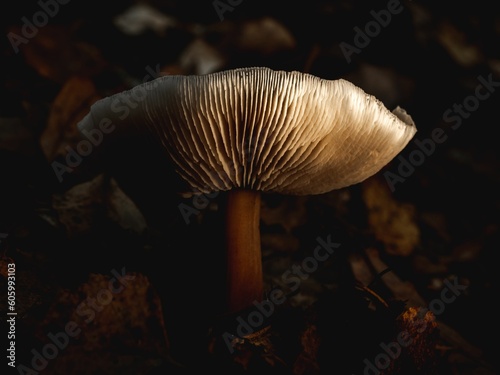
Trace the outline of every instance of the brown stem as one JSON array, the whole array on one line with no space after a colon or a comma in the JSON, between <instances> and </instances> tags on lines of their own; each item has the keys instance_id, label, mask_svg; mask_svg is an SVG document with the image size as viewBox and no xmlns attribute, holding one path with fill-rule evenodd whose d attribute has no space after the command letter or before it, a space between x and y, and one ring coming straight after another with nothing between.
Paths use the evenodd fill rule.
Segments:
<instances>
[{"instance_id":1,"label":"brown stem","mask_svg":"<svg viewBox=\"0 0 500 375\"><path fill-rule=\"evenodd\" d=\"M227 277L227 306L230 313L239 311L252 306L254 301L260 302L263 297L263 280L259 223L260 219L260 192L249 190L239 190L235 189L228 193L226 213Z\"/></svg>"}]
</instances>

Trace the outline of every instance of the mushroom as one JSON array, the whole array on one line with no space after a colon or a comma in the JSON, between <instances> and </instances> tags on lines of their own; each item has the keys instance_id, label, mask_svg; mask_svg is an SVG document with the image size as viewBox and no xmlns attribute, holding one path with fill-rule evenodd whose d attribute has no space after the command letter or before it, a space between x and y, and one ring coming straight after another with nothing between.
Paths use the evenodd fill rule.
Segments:
<instances>
[{"instance_id":1,"label":"mushroom","mask_svg":"<svg viewBox=\"0 0 500 375\"><path fill-rule=\"evenodd\" d=\"M295 71L278 71L263 67L228 70L204 75L184 75L164 76L101 100L92 105L91 110L79 125L80 129L94 129L102 120L111 121L117 129L151 133L163 145L178 173L194 193L227 192L226 216L227 270L227 312L231 313L245 310L255 302L263 299L264 288L259 227L261 194L270 192L291 195L311 195L324 193L356 184L375 174L401 151L416 133L416 128L410 116L398 106L392 113L376 98L344 79L327 80L308 74Z\"/></svg>"}]
</instances>

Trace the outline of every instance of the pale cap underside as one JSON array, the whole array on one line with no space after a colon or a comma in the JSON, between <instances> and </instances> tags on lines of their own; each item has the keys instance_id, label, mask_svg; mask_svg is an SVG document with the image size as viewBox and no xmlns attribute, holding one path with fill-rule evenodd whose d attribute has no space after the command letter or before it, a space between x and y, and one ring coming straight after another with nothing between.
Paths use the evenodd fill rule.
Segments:
<instances>
[{"instance_id":1,"label":"pale cap underside","mask_svg":"<svg viewBox=\"0 0 500 375\"><path fill-rule=\"evenodd\" d=\"M376 173L399 153L415 135L416 128L410 116L399 106L393 113L386 108L383 103L346 80L325 80L306 73L277 71L266 68L243 68L199 76L165 76L102 100L93 105L90 114L82 121L82 125L106 117L120 126L134 126L152 131L166 149L179 173L195 192L225 191L235 188L250 189L294 195L319 194L356 184ZM126 116L117 117L117 112L110 109L117 100L121 103L124 96L141 98Z\"/></svg>"}]
</instances>

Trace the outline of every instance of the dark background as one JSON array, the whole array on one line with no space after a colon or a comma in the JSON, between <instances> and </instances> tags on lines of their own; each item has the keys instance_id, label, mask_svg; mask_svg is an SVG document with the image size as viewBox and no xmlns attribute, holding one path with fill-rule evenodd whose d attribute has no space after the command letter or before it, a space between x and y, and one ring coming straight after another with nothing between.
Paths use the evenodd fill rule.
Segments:
<instances>
[{"instance_id":1,"label":"dark background","mask_svg":"<svg viewBox=\"0 0 500 375\"><path fill-rule=\"evenodd\" d=\"M201 373L212 369L234 373L363 374L363 358L372 358L381 351L377 344L391 339L399 313L410 306L426 307L441 294L446 281L457 280L468 288L438 316L438 336L416 355L424 364L422 368L402 363L386 373L496 374L497 326L495 303L499 289L494 253L500 245L498 152L497 139L499 88L462 117L459 128L443 115L475 93L481 78L500 82L500 14L485 1L463 2L401 1L403 9L347 62L339 44L354 45L355 27L362 29L374 18L370 12L387 9L387 2L344 1L272 2L243 0L219 17L211 1L158 1L110 3L74 0L60 6L56 14L15 52L7 33L22 35L23 16L32 21L41 4L21 1L5 4L2 13L0 131L0 235L2 290L1 314L6 310L6 264L16 262L16 345L17 362L30 367L34 349L41 350L48 342L47 333L63 332L66 322L76 321L82 330L40 373L103 374ZM193 207L192 197L180 194L183 185L160 151L143 139L131 139L94 150L72 173L66 173L60 183L50 163L65 158L67 145L75 147L79 139L75 127L95 100L135 86L159 66L162 74L201 74L251 65L306 72L327 79L346 78L381 100L390 110L400 104L414 120L419 132L399 155L406 160L417 147L415 140L430 139L435 128L442 128L447 136L392 192L384 177L387 172L398 173L401 159L396 158L368 181L344 189L313 197L289 197L266 194L262 197L262 246L266 286L271 289L290 266L301 262L316 247L316 238L331 235L342 248L307 279L276 315L273 325L275 357L255 346L232 356L209 345L219 322L223 271L221 251L223 193L209 199L209 205L186 222L178 209L181 203ZM81 303L105 288L112 271L124 268L136 278L88 323L76 312ZM358 281L381 296L391 308L374 310L359 293ZM136 10L122 23L116 20L141 3L146 13ZM7 326L2 326L2 341L7 342Z\"/></svg>"}]
</instances>

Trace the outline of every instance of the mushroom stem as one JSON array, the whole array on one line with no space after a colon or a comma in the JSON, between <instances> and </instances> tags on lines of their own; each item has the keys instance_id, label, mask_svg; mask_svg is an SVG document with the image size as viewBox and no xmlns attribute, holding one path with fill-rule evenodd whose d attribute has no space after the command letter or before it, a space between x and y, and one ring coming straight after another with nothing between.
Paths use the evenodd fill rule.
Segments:
<instances>
[{"instance_id":1,"label":"mushroom stem","mask_svg":"<svg viewBox=\"0 0 500 375\"><path fill-rule=\"evenodd\" d=\"M240 311L251 306L254 301L261 301L263 297L263 279L260 236L260 207L261 197L259 191L232 189L228 194L226 212L226 240L227 262L227 306L230 313Z\"/></svg>"}]
</instances>

